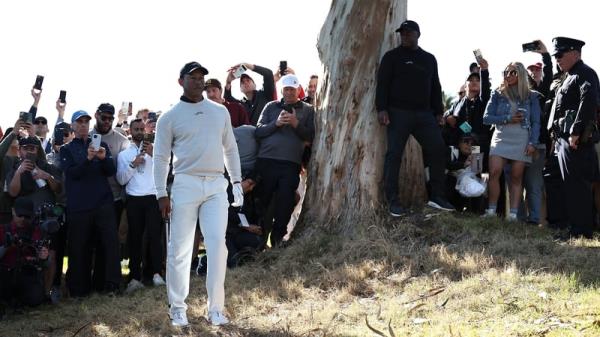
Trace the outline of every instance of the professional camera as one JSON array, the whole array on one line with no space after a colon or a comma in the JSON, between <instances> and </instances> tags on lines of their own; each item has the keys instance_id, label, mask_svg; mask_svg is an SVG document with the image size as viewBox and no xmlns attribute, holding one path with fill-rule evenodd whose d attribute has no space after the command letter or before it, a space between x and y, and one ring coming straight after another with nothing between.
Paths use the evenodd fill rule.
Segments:
<instances>
[{"instance_id":1,"label":"professional camera","mask_svg":"<svg viewBox=\"0 0 600 337\"><path fill-rule=\"evenodd\" d=\"M39 226L42 232L43 237L47 237L48 234L52 234L56 233L64 222L64 211L62 207L49 202L40 205L36 211L36 215L34 219L34 226Z\"/></svg>"}]
</instances>

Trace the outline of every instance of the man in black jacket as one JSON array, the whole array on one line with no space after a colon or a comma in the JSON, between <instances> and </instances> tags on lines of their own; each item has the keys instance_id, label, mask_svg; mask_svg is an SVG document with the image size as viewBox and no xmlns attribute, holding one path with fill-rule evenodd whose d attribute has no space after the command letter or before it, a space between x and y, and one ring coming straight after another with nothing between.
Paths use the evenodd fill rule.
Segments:
<instances>
[{"instance_id":1,"label":"man in black jacket","mask_svg":"<svg viewBox=\"0 0 600 337\"><path fill-rule=\"evenodd\" d=\"M385 196L389 204L389 210L392 216L400 216L404 211L398 201L398 178L401 161L406 142L411 134L415 137L422 147L425 161L429 165L431 193L428 205L443 210L455 210L445 197L445 145L436 118L443 114L442 95L435 56L421 49L418 45L420 30L417 22L406 20L396 31L401 33L401 46L387 52L382 59L377 77L376 104L379 123L387 126L388 144L384 169Z\"/></svg>"},{"instance_id":2,"label":"man in black jacket","mask_svg":"<svg viewBox=\"0 0 600 337\"><path fill-rule=\"evenodd\" d=\"M65 182L67 201L67 215L70 225L68 229L68 265L69 271L67 283L71 296L81 297L86 295L90 292L91 284L91 248L95 238L99 238L103 249L105 258L104 265L97 265L93 268L104 268L104 273L105 290L109 292L118 291L121 276L120 271L118 240L116 226L115 210L113 204L113 196L109 183L108 178L115 175L116 169L108 144L102 142L98 150L91 146L91 140L88 136L91 116L86 111L78 111L73 114L71 124L74 130L76 138L60 148L61 166L65 174Z\"/></svg>"},{"instance_id":3,"label":"man in black jacket","mask_svg":"<svg viewBox=\"0 0 600 337\"><path fill-rule=\"evenodd\" d=\"M224 97L227 101L241 103L249 114L250 124L256 126L260 115L265 105L269 102L275 100L275 84L273 74L270 69L255 65L246 63L242 63L232 67L229 71L226 81ZM244 73L240 76L240 89L245 97L240 100L233 97L231 91L231 82L235 79L234 72L241 66L258 73L263 77L263 88L257 91L255 82L248 74Z\"/></svg>"}]
</instances>

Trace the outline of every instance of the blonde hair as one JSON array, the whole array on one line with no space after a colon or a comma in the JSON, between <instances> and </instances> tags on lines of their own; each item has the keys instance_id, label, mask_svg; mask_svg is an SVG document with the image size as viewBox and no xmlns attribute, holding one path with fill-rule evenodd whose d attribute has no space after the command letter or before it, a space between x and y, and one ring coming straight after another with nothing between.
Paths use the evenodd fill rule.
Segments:
<instances>
[{"instance_id":1,"label":"blonde hair","mask_svg":"<svg viewBox=\"0 0 600 337\"><path fill-rule=\"evenodd\" d=\"M517 73L517 82L516 86L510 87L508 85L505 77L502 83L498 89L503 96L507 97L512 104L519 102L524 102L529 96L531 92L529 85L528 78L528 73L525 67L522 63L518 62L512 62L506 66L505 70L512 66L514 67Z\"/></svg>"}]
</instances>

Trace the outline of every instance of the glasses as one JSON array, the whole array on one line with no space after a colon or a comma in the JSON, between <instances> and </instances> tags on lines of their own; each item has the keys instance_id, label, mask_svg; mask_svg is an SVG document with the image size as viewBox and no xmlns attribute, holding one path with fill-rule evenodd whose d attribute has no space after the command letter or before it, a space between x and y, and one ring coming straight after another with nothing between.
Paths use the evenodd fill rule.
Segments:
<instances>
[{"instance_id":1,"label":"glasses","mask_svg":"<svg viewBox=\"0 0 600 337\"><path fill-rule=\"evenodd\" d=\"M38 120L33 122L35 123L33 124L40 125L38 124L46 125L47 123L47 121L42 120Z\"/></svg>"},{"instance_id":2,"label":"glasses","mask_svg":"<svg viewBox=\"0 0 600 337\"><path fill-rule=\"evenodd\" d=\"M21 146L22 149L28 152L32 152L37 151L37 146L33 145L25 145Z\"/></svg>"},{"instance_id":3,"label":"glasses","mask_svg":"<svg viewBox=\"0 0 600 337\"><path fill-rule=\"evenodd\" d=\"M101 116L100 119L104 122L112 122L114 120L114 116Z\"/></svg>"},{"instance_id":4,"label":"glasses","mask_svg":"<svg viewBox=\"0 0 600 337\"><path fill-rule=\"evenodd\" d=\"M29 219L31 219L31 216L27 215L17 215L19 214L15 215L20 218Z\"/></svg>"},{"instance_id":5,"label":"glasses","mask_svg":"<svg viewBox=\"0 0 600 337\"><path fill-rule=\"evenodd\" d=\"M504 70L506 71L502 71L504 72L502 73L504 77L514 76L518 76L518 74L516 70Z\"/></svg>"},{"instance_id":6,"label":"glasses","mask_svg":"<svg viewBox=\"0 0 600 337\"><path fill-rule=\"evenodd\" d=\"M464 95L467 93L465 91L462 91L458 92L458 95Z\"/></svg>"}]
</instances>

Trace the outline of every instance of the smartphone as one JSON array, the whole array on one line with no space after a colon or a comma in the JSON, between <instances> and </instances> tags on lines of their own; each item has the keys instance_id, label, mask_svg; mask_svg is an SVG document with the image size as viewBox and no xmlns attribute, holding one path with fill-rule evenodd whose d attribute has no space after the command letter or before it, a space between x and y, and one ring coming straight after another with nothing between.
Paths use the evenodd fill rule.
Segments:
<instances>
[{"instance_id":1,"label":"smartphone","mask_svg":"<svg viewBox=\"0 0 600 337\"><path fill-rule=\"evenodd\" d=\"M129 109L129 102L124 102L126 101L122 102L122 106L119 113L122 114L127 114Z\"/></svg>"},{"instance_id":2,"label":"smartphone","mask_svg":"<svg viewBox=\"0 0 600 337\"><path fill-rule=\"evenodd\" d=\"M287 66L287 61L280 61L279 70L281 76L284 76L286 74Z\"/></svg>"},{"instance_id":3,"label":"smartphone","mask_svg":"<svg viewBox=\"0 0 600 337\"><path fill-rule=\"evenodd\" d=\"M127 115L130 116L132 115L133 107L132 102L129 102L128 105Z\"/></svg>"},{"instance_id":4,"label":"smartphone","mask_svg":"<svg viewBox=\"0 0 600 337\"><path fill-rule=\"evenodd\" d=\"M234 72L233 74L235 78L237 78L241 77L242 74L246 72L247 68L243 65L240 65Z\"/></svg>"},{"instance_id":5,"label":"smartphone","mask_svg":"<svg viewBox=\"0 0 600 337\"><path fill-rule=\"evenodd\" d=\"M539 49L539 42L537 41L532 41L534 42L526 43L522 44L522 48L523 52L534 51L540 50Z\"/></svg>"},{"instance_id":6,"label":"smartphone","mask_svg":"<svg viewBox=\"0 0 600 337\"><path fill-rule=\"evenodd\" d=\"M57 145L60 146L64 144L65 132L66 130L62 128L57 128L54 130L53 139L53 145Z\"/></svg>"},{"instance_id":7,"label":"smartphone","mask_svg":"<svg viewBox=\"0 0 600 337\"><path fill-rule=\"evenodd\" d=\"M146 143L154 143L155 138L155 134L153 133L146 133L148 134L144 134L144 139L142 140Z\"/></svg>"},{"instance_id":8,"label":"smartphone","mask_svg":"<svg viewBox=\"0 0 600 337\"><path fill-rule=\"evenodd\" d=\"M43 85L44 76L40 75L37 75L34 85L33 89L40 91L42 90L42 83Z\"/></svg>"},{"instance_id":9,"label":"smartphone","mask_svg":"<svg viewBox=\"0 0 600 337\"><path fill-rule=\"evenodd\" d=\"M25 159L30 161L34 163L35 164L37 160L37 155L34 153L27 152L25 158Z\"/></svg>"},{"instance_id":10,"label":"smartphone","mask_svg":"<svg viewBox=\"0 0 600 337\"><path fill-rule=\"evenodd\" d=\"M283 110L284 110L289 113L293 113L293 107L290 105L287 104L283 105Z\"/></svg>"},{"instance_id":11,"label":"smartphone","mask_svg":"<svg viewBox=\"0 0 600 337\"><path fill-rule=\"evenodd\" d=\"M59 99L60 103L64 105L65 103L66 105L66 92L65 90L61 90L59 94Z\"/></svg>"},{"instance_id":12,"label":"smartphone","mask_svg":"<svg viewBox=\"0 0 600 337\"><path fill-rule=\"evenodd\" d=\"M240 226L243 227L249 227L250 225L246 217L243 213L238 213L238 216L240 220Z\"/></svg>"},{"instance_id":13,"label":"smartphone","mask_svg":"<svg viewBox=\"0 0 600 337\"><path fill-rule=\"evenodd\" d=\"M19 119L27 123L33 124L33 118L32 114L28 112L22 112L24 111L20 112L20 116Z\"/></svg>"},{"instance_id":14,"label":"smartphone","mask_svg":"<svg viewBox=\"0 0 600 337\"><path fill-rule=\"evenodd\" d=\"M480 49L477 49L473 50L473 53L477 62L479 63L482 59L483 58Z\"/></svg>"},{"instance_id":15,"label":"smartphone","mask_svg":"<svg viewBox=\"0 0 600 337\"><path fill-rule=\"evenodd\" d=\"M101 135L99 134L93 134L92 137L91 146L97 151L98 151L101 145Z\"/></svg>"}]
</instances>

